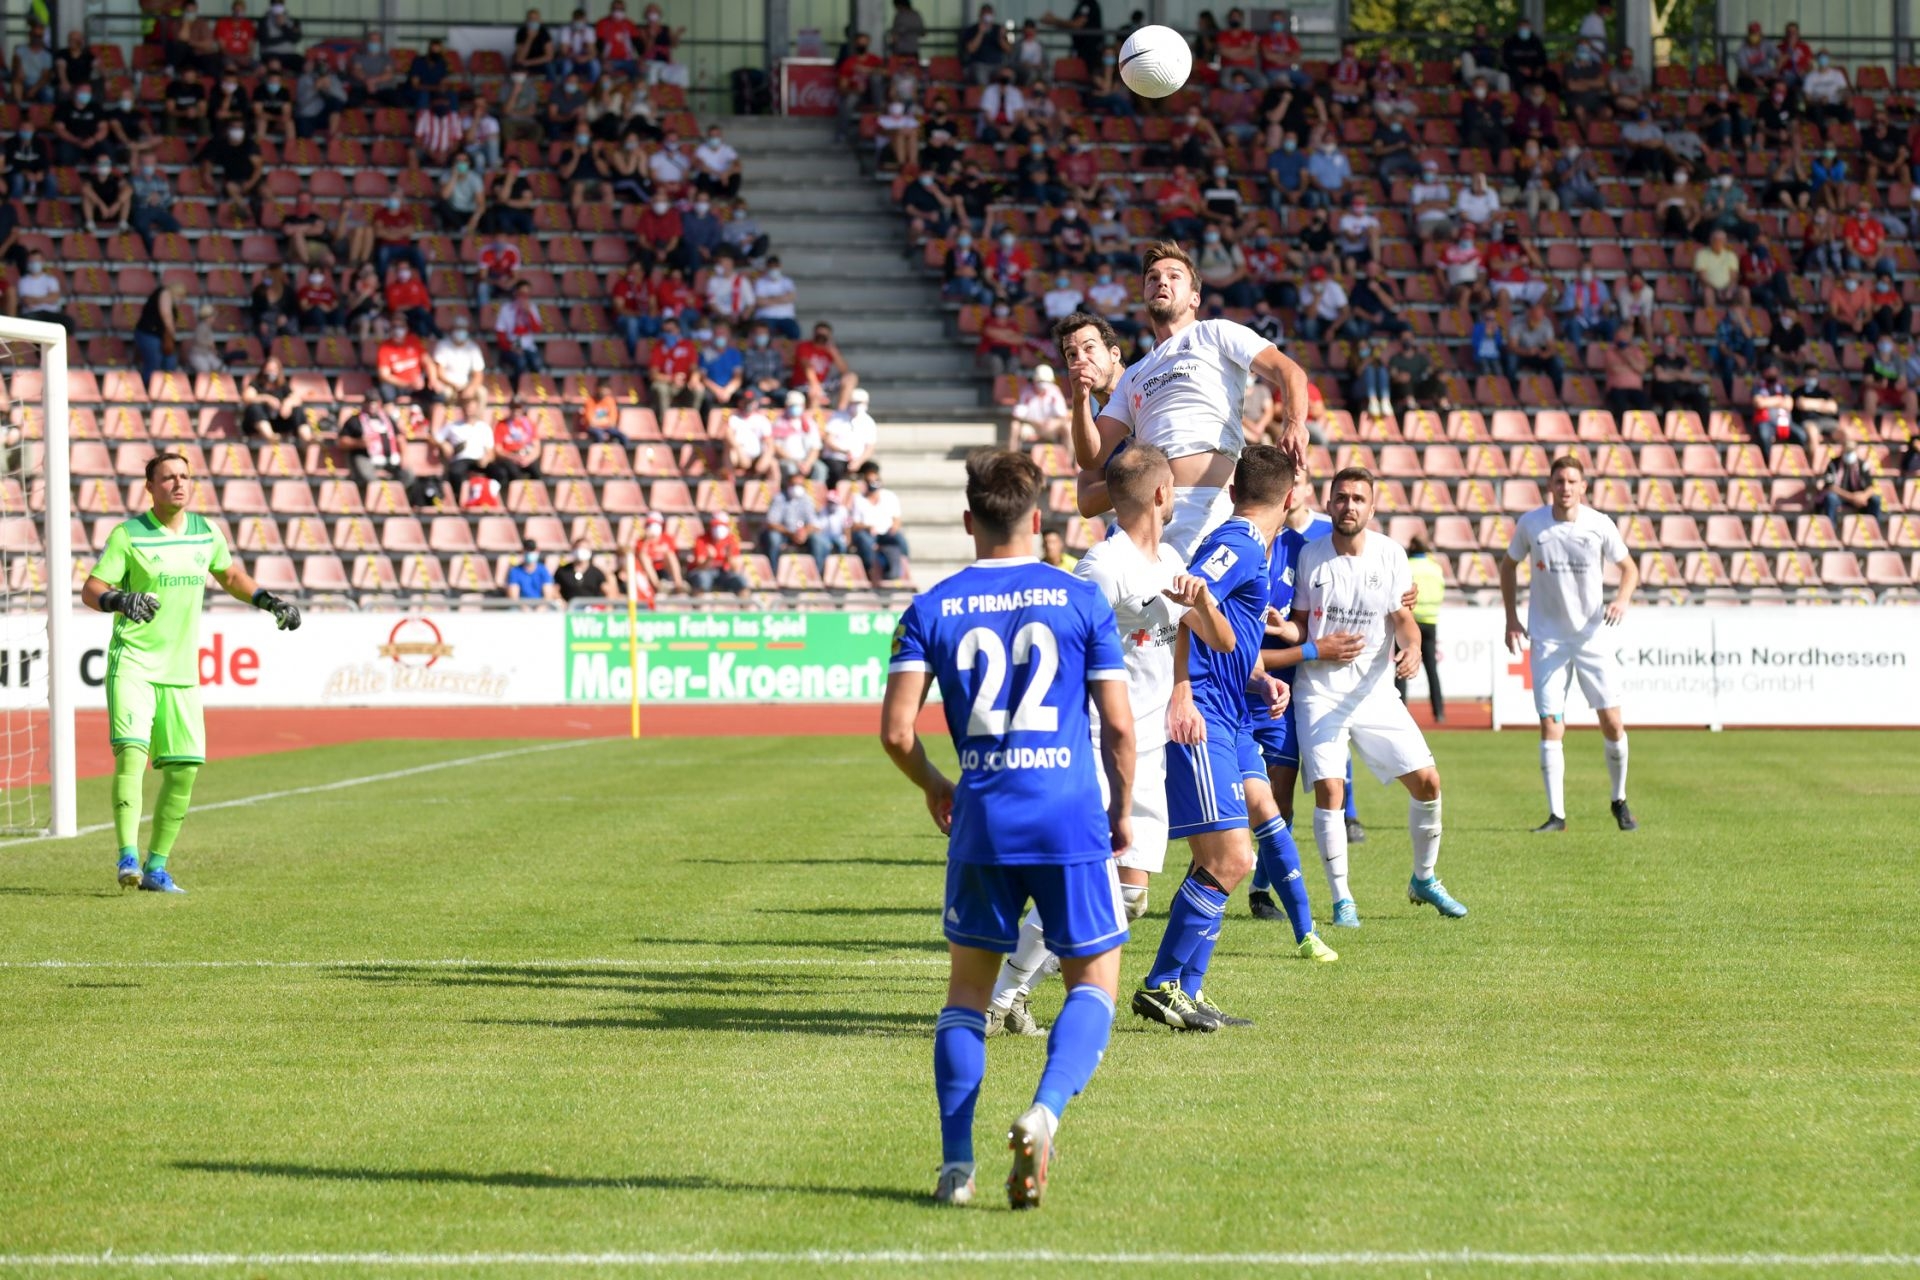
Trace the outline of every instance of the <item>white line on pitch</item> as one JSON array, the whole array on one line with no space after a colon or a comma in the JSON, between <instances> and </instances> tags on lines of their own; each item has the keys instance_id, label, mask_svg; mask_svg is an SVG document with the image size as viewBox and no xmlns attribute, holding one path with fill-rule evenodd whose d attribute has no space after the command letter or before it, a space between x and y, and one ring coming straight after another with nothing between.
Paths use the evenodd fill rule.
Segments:
<instances>
[{"instance_id":1,"label":"white line on pitch","mask_svg":"<svg viewBox=\"0 0 1920 1280\"><path fill-rule=\"evenodd\" d=\"M389 959L79 960L60 959L0 961L0 970L160 969L165 970L279 969L283 970L418 968L459 969L515 968L541 970L564 970L572 968L662 970L681 968L724 968L811 967L829 968L946 965L947 957L927 955L886 958L787 957L649 960L600 957L573 959L488 959L466 958Z\"/></svg>"},{"instance_id":2,"label":"white line on pitch","mask_svg":"<svg viewBox=\"0 0 1920 1280\"><path fill-rule=\"evenodd\" d=\"M138 1268L149 1269L318 1266L356 1266L422 1268L520 1267L561 1268L776 1265L847 1266L873 1265L936 1266L1030 1263L1120 1266L1195 1266L1257 1268L1436 1266L1492 1267L1755 1268L1826 1270L1845 1268L1920 1269L1920 1254L1742 1252L1729 1253L1425 1251L1279 1252L1213 1253L1175 1252L1082 1252L1043 1250L889 1250L867 1251L813 1250L793 1251L400 1253L366 1252L115 1254L111 1252L0 1256L0 1268Z\"/></svg>"},{"instance_id":3,"label":"white line on pitch","mask_svg":"<svg viewBox=\"0 0 1920 1280\"><path fill-rule=\"evenodd\" d=\"M451 768L534 754L575 748L611 740L591 738L550 743L498 751L434 762L393 771L241 797L192 807L192 815L294 797L401 779ZM93 824L79 828L73 837L56 837L49 835L28 836L0 841L0 848L43 842L64 838L78 838L113 829L113 822ZM142 822L150 821L152 814L142 816Z\"/></svg>"}]
</instances>

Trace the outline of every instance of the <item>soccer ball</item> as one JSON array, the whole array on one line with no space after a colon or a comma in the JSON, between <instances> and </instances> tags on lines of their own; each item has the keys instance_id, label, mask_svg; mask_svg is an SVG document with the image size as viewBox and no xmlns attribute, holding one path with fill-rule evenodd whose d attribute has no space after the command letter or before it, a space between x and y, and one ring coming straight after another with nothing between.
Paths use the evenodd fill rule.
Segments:
<instances>
[{"instance_id":1,"label":"soccer ball","mask_svg":"<svg viewBox=\"0 0 1920 1280\"><path fill-rule=\"evenodd\" d=\"M1153 99L1165 98L1185 86L1192 69L1192 52L1184 37L1172 28L1161 25L1148 25L1138 29L1127 39L1118 56L1118 67L1121 80L1138 96Z\"/></svg>"}]
</instances>

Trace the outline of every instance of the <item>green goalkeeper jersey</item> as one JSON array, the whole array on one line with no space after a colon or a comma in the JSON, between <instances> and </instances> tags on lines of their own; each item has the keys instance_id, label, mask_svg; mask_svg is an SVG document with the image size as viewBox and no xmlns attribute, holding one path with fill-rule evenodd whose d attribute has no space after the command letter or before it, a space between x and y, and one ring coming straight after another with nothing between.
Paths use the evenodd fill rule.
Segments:
<instances>
[{"instance_id":1,"label":"green goalkeeper jersey","mask_svg":"<svg viewBox=\"0 0 1920 1280\"><path fill-rule=\"evenodd\" d=\"M154 595L160 603L154 620L139 624L117 614L108 656L109 670L118 678L136 678L163 685L197 686L200 625L208 573L227 570L232 557L224 536L199 514L188 513L178 533L160 524L150 512L122 523L113 530L91 575L121 590Z\"/></svg>"}]
</instances>

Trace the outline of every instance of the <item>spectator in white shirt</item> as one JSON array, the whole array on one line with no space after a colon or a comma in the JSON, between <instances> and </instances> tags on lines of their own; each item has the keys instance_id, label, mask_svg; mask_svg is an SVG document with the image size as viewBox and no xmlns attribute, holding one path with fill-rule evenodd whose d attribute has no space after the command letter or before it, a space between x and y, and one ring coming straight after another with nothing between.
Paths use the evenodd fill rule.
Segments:
<instances>
[{"instance_id":1,"label":"spectator in white shirt","mask_svg":"<svg viewBox=\"0 0 1920 1280\"><path fill-rule=\"evenodd\" d=\"M757 388L747 387L740 392L737 405L728 418L726 428L728 473L731 477L762 479L777 484L778 474L775 456L770 442L772 423L764 411L761 397Z\"/></svg>"},{"instance_id":2,"label":"spectator in white shirt","mask_svg":"<svg viewBox=\"0 0 1920 1280\"><path fill-rule=\"evenodd\" d=\"M1355 196L1347 211L1342 213L1336 225L1338 246L1344 261L1344 270L1351 272L1363 267L1377 255L1381 228L1380 219L1370 211L1363 197Z\"/></svg>"},{"instance_id":3,"label":"spectator in white shirt","mask_svg":"<svg viewBox=\"0 0 1920 1280\"><path fill-rule=\"evenodd\" d=\"M822 460L827 470L827 485L834 488L869 460L877 443L877 425L869 412L870 394L865 388L856 388L852 393L847 407L830 414L822 431Z\"/></svg>"},{"instance_id":4,"label":"spectator in white shirt","mask_svg":"<svg viewBox=\"0 0 1920 1280\"><path fill-rule=\"evenodd\" d=\"M1852 112L1846 101L1849 89L1845 72L1833 64L1830 55L1823 51L1816 56L1814 68L1808 72L1802 83L1802 93L1807 105L1809 118L1817 125L1830 121L1852 123Z\"/></svg>"},{"instance_id":5,"label":"spectator in white shirt","mask_svg":"<svg viewBox=\"0 0 1920 1280\"><path fill-rule=\"evenodd\" d=\"M1013 84L1013 71L1005 70L983 90L979 105L981 141L1010 140L1013 127L1024 116L1027 105L1025 95Z\"/></svg>"},{"instance_id":6,"label":"spectator in white shirt","mask_svg":"<svg viewBox=\"0 0 1920 1280\"><path fill-rule=\"evenodd\" d=\"M661 145L648 160L648 171L654 182L656 195L664 193L671 199L680 199L686 195L693 164L675 134L669 131L664 137Z\"/></svg>"},{"instance_id":7,"label":"spectator in white shirt","mask_svg":"<svg viewBox=\"0 0 1920 1280\"><path fill-rule=\"evenodd\" d=\"M753 315L756 304L756 293L753 281L744 274L737 271L730 254L723 253L716 258L706 285L707 310L711 316L737 321L744 321Z\"/></svg>"},{"instance_id":8,"label":"spectator in white shirt","mask_svg":"<svg viewBox=\"0 0 1920 1280\"><path fill-rule=\"evenodd\" d=\"M1601 0L1581 21L1574 56L1580 62L1597 65L1606 63L1609 40L1608 26L1614 10L1611 0Z\"/></svg>"},{"instance_id":9,"label":"spectator in white shirt","mask_svg":"<svg viewBox=\"0 0 1920 1280\"><path fill-rule=\"evenodd\" d=\"M1349 302L1348 294L1340 282L1332 278L1325 267L1316 265L1309 270L1309 282L1301 292L1299 304L1299 334L1306 341L1325 342L1345 326Z\"/></svg>"},{"instance_id":10,"label":"spectator in white shirt","mask_svg":"<svg viewBox=\"0 0 1920 1280\"><path fill-rule=\"evenodd\" d=\"M60 324L70 331L75 327L72 318L61 308L62 291L59 279L45 270L44 259L36 252L28 261L27 270L20 278L16 287L22 318Z\"/></svg>"},{"instance_id":11,"label":"spectator in white shirt","mask_svg":"<svg viewBox=\"0 0 1920 1280\"><path fill-rule=\"evenodd\" d=\"M1012 413L1016 444L1024 446L1040 443L1059 443L1064 440L1069 421L1069 406L1057 383L1055 372L1050 366L1042 364L1035 367L1031 379L1023 388Z\"/></svg>"},{"instance_id":12,"label":"spectator in white shirt","mask_svg":"<svg viewBox=\"0 0 1920 1280\"><path fill-rule=\"evenodd\" d=\"M1450 237L1453 229L1453 193L1449 185L1439 176L1437 162L1430 160L1423 162L1421 178L1412 185L1409 198L1416 236L1423 241Z\"/></svg>"},{"instance_id":13,"label":"spectator in white shirt","mask_svg":"<svg viewBox=\"0 0 1920 1280\"><path fill-rule=\"evenodd\" d=\"M823 442L818 426L807 404L806 392L795 390L788 393L783 414L773 422L770 435L773 450L783 484L795 474L816 482L825 482L826 470L821 455Z\"/></svg>"},{"instance_id":14,"label":"spectator in white shirt","mask_svg":"<svg viewBox=\"0 0 1920 1280\"><path fill-rule=\"evenodd\" d=\"M1087 301L1100 314L1118 327L1120 321L1129 320L1132 307L1133 290L1115 278L1112 267L1103 265L1098 270L1094 283L1087 290Z\"/></svg>"},{"instance_id":15,"label":"spectator in white shirt","mask_svg":"<svg viewBox=\"0 0 1920 1280\"><path fill-rule=\"evenodd\" d=\"M741 172L738 152L725 141L720 127L716 125L709 128L705 142L694 152L696 169L695 184L698 189L712 196L732 199L738 195L741 182Z\"/></svg>"},{"instance_id":16,"label":"spectator in white shirt","mask_svg":"<svg viewBox=\"0 0 1920 1280\"><path fill-rule=\"evenodd\" d=\"M1035 22L1030 19L1025 22L1015 49L1015 71L1021 85L1029 85L1045 77L1049 59Z\"/></svg>"},{"instance_id":17,"label":"spectator in white shirt","mask_svg":"<svg viewBox=\"0 0 1920 1280\"><path fill-rule=\"evenodd\" d=\"M1056 275L1053 281L1053 287L1044 294L1042 300L1043 311L1049 321L1058 321L1080 309L1084 296L1081 291L1073 285L1072 277L1064 271Z\"/></svg>"},{"instance_id":18,"label":"spectator in white shirt","mask_svg":"<svg viewBox=\"0 0 1920 1280\"><path fill-rule=\"evenodd\" d=\"M1455 208L1461 218L1478 228L1485 229L1500 209L1499 195L1488 183L1485 173L1475 173L1468 188L1462 190L1456 200Z\"/></svg>"},{"instance_id":19,"label":"spectator in white shirt","mask_svg":"<svg viewBox=\"0 0 1920 1280\"><path fill-rule=\"evenodd\" d=\"M860 484L851 505L849 538L854 550L865 565L873 586L899 579L904 567L902 562L909 553L907 543L901 530L901 507L897 497L882 486L880 467L870 460L859 469Z\"/></svg>"},{"instance_id":20,"label":"spectator in white shirt","mask_svg":"<svg viewBox=\"0 0 1920 1280\"><path fill-rule=\"evenodd\" d=\"M783 273L778 256L769 256L764 270L753 280L756 305L753 318L766 324L769 330L790 340L797 341L800 335L795 302L796 289L792 280Z\"/></svg>"},{"instance_id":21,"label":"spectator in white shirt","mask_svg":"<svg viewBox=\"0 0 1920 1280\"><path fill-rule=\"evenodd\" d=\"M876 120L875 153L888 152L897 168L903 172L918 168L919 163L920 125L918 114L903 101L896 99L890 101L886 112Z\"/></svg>"},{"instance_id":22,"label":"spectator in white shirt","mask_svg":"<svg viewBox=\"0 0 1920 1280\"><path fill-rule=\"evenodd\" d=\"M432 359L451 395L460 396L483 385L486 364L483 349L472 340L468 325L462 320L455 324L450 334L437 342L432 352Z\"/></svg>"}]
</instances>

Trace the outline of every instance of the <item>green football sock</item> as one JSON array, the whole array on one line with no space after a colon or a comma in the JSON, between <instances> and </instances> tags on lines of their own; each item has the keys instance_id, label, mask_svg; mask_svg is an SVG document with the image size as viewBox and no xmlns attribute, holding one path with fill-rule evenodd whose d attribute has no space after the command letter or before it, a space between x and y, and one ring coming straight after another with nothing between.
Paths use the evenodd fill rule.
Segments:
<instances>
[{"instance_id":1,"label":"green football sock","mask_svg":"<svg viewBox=\"0 0 1920 1280\"><path fill-rule=\"evenodd\" d=\"M136 746L123 746L116 757L114 778L112 786L113 804L113 819L116 838L122 854L136 853L142 809L144 772L148 761L148 752Z\"/></svg>"},{"instance_id":2,"label":"green football sock","mask_svg":"<svg viewBox=\"0 0 1920 1280\"><path fill-rule=\"evenodd\" d=\"M151 872L163 869L189 808L192 789L198 772L198 765L168 765L162 769L163 779L156 803L152 824L150 854L145 868Z\"/></svg>"}]
</instances>

